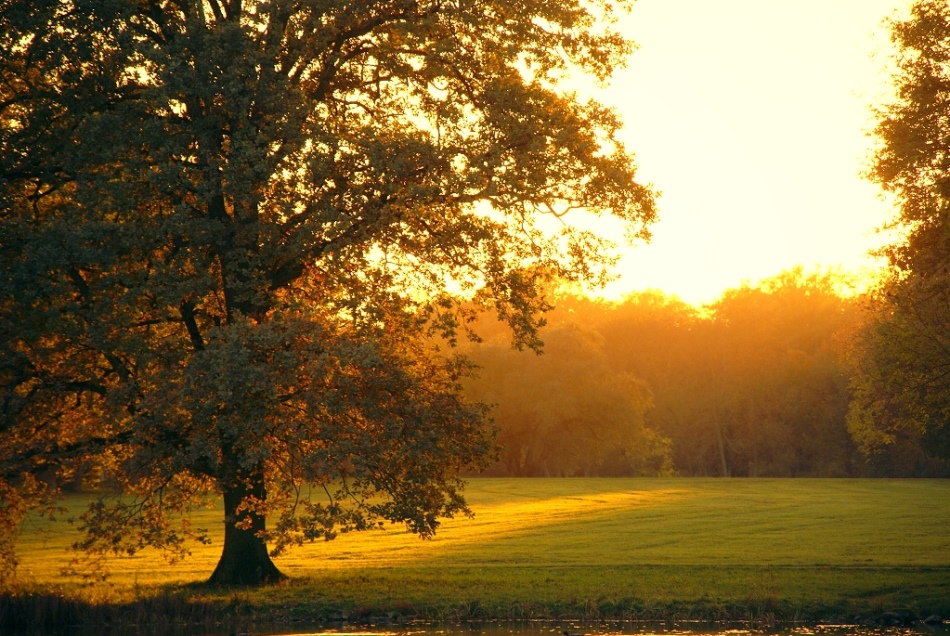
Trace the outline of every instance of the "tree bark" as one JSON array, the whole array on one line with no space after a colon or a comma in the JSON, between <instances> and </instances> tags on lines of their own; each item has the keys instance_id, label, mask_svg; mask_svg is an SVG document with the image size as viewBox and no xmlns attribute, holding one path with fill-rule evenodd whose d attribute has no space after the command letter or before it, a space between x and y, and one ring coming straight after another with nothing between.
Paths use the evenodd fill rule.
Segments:
<instances>
[{"instance_id":1,"label":"tree bark","mask_svg":"<svg viewBox=\"0 0 950 636\"><path fill-rule=\"evenodd\" d=\"M265 517L252 510L237 511L242 502L249 497L263 501L267 499L262 470L255 470L249 478L237 477L224 485L225 533L223 550L218 564L208 582L215 585L261 585L275 582L286 578L272 562L262 535L266 528Z\"/></svg>"}]
</instances>

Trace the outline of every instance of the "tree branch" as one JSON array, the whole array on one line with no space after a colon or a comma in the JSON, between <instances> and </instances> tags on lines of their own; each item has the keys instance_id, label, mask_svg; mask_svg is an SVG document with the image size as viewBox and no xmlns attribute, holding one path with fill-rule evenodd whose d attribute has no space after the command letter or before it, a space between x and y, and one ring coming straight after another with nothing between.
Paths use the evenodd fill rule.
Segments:
<instances>
[{"instance_id":1,"label":"tree branch","mask_svg":"<svg viewBox=\"0 0 950 636\"><path fill-rule=\"evenodd\" d=\"M195 318L196 313L194 303L187 300L182 300L179 309L184 323L188 332L193 345L196 351L200 351L204 350L205 344L202 337Z\"/></svg>"}]
</instances>

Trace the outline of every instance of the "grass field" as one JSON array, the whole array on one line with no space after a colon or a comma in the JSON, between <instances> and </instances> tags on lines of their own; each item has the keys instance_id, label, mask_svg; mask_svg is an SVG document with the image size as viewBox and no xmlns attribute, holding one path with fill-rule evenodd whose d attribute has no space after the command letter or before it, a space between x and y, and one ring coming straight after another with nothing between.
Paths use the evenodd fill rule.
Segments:
<instances>
[{"instance_id":1,"label":"grass field","mask_svg":"<svg viewBox=\"0 0 950 636\"><path fill-rule=\"evenodd\" d=\"M777 619L847 619L893 610L920 617L935 613L950 619L950 482L934 480L718 479L473 479L466 493L476 517L448 520L433 540L422 541L398 525L384 531L346 535L292 551L276 563L292 580L264 590L217 590L198 585L213 569L221 545L196 546L191 560L169 567L155 553L112 559L110 584L86 586L58 574L72 556L66 549L76 530L67 524L33 520L26 525L20 544L19 591L44 590L90 602L132 602L158 595L266 616L322 617L344 613L353 618L393 612L431 618L515 618L542 617L659 619L773 617ZM220 511L201 511L194 522L220 528ZM78 512L84 501L78 496L67 503Z\"/></svg>"}]
</instances>

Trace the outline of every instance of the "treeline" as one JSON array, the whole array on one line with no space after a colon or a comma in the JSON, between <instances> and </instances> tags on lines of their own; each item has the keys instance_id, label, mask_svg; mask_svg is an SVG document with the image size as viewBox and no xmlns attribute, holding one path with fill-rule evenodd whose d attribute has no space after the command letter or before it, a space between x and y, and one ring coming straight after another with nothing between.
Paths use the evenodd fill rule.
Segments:
<instances>
[{"instance_id":1,"label":"treeline","mask_svg":"<svg viewBox=\"0 0 950 636\"><path fill-rule=\"evenodd\" d=\"M940 476L950 474L947 463L932 458L913 440L897 440L873 456L860 452L847 426L853 371L852 342L870 315L865 298L840 294L841 281L833 274L809 274L795 269L760 284L727 291L717 302L700 309L658 292L639 293L613 304L568 294L558 296L543 333L543 353L513 350L501 329L481 324L485 339L468 352L482 369L468 388L469 397L493 404L501 457L490 473L523 476L561 475L808 476Z\"/></svg>"}]
</instances>

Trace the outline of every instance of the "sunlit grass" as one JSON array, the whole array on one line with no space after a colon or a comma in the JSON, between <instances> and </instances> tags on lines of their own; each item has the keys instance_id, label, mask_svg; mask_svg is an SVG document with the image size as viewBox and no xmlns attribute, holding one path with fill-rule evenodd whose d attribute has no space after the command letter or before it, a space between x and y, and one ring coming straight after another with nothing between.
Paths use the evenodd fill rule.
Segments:
<instances>
[{"instance_id":1,"label":"sunlit grass","mask_svg":"<svg viewBox=\"0 0 950 636\"><path fill-rule=\"evenodd\" d=\"M473 479L466 493L475 517L447 520L434 539L424 542L398 525L376 532L345 534L333 541L308 544L276 560L279 567L293 578L288 584L246 594L246 601L255 606L316 614L334 609L410 607L427 615L478 611L488 615L533 616L562 612L608 615L690 612L692 608L765 607L791 616L904 607L950 612L950 482L937 480ZM170 567L154 552L111 560L111 595L133 595L156 584L177 586L203 581L214 568L220 549L220 532L211 546L195 546L192 558ZM20 584L45 586L68 583L74 594L90 595L102 587L78 588L59 572L73 556L66 548L77 535L70 525L32 519L20 540ZM195 514L194 524L220 530L220 510L208 510ZM186 593L214 600L231 593L190 587ZM75 515L82 509L81 496L67 501Z\"/></svg>"},{"instance_id":2,"label":"sunlit grass","mask_svg":"<svg viewBox=\"0 0 950 636\"><path fill-rule=\"evenodd\" d=\"M473 479L467 494L476 517L447 521L434 540L422 542L398 526L386 532L345 536L331 543L309 546L290 555L282 564L285 569L318 570L372 566L431 566L447 560L457 566L604 566L641 565L950 566L950 483L939 481L817 480L614 480L610 479L530 480Z\"/></svg>"}]
</instances>

